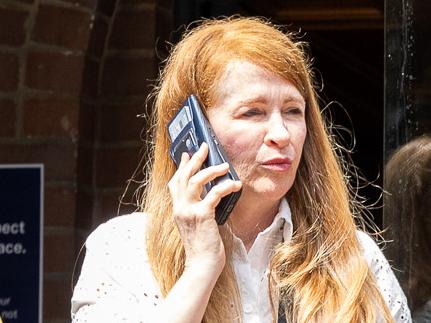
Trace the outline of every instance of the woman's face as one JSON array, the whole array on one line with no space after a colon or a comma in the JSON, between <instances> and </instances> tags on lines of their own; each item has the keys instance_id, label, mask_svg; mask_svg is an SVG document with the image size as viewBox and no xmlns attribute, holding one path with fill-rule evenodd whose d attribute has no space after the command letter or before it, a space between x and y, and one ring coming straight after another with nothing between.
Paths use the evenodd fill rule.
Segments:
<instances>
[{"instance_id":1,"label":"woman's face","mask_svg":"<svg viewBox=\"0 0 431 323\"><path fill-rule=\"evenodd\" d=\"M305 120L305 100L296 87L291 83L254 64L247 61L233 60L227 66L218 86L215 105L207 110L209 120L214 130L243 184L243 193L259 193L259 198L277 201L283 197L292 186L300 160L307 131Z\"/></svg>"}]
</instances>

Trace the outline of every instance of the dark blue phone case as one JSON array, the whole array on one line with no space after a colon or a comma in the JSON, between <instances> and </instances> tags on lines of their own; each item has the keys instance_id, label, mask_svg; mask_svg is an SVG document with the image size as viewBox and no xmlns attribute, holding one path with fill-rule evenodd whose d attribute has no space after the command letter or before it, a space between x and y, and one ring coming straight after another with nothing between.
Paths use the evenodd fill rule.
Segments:
<instances>
[{"instance_id":1,"label":"dark blue phone case","mask_svg":"<svg viewBox=\"0 0 431 323\"><path fill-rule=\"evenodd\" d=\"M203 113L196 97L191 95L168 124L168 130L172 143L170 147L170 156L178 167L180 162L182 153L186 152L192 155L197 151L203 142L207 142L209 149L208 157L203 166L204 168L221 164L225 162L229 163L230 168L227 174L217 178L213 181L209 182L205 187L207 192L215 185L226 179L239 180L239 179L233 167L228 160L226 155L215 134L211 127L209 122ZM220 225L224 224L236 203L241 195L241 190L230 194L221 199L220 203L216 206L216 222ZM180 123L181 125L181 131L176 135L170 132L171 125L178 122L178 117L186 115L190 117L186 124L182 124L183 118ZM187 114L183 111L187 108Z\"/></svg>"}]
</instances>

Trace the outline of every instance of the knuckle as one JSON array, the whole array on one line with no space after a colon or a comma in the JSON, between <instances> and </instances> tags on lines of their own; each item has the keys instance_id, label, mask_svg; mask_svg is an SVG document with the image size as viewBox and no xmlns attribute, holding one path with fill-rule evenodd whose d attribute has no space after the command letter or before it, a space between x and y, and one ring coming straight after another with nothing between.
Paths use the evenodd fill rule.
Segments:
<instances>
[{"instance_id":1,"label":"knuckle","mask_svg":"<svg viewBox=\"0 0 431 323\"><path fill-rule=\"evenodd\" d=\"M223 193L225 190L225 186L223 184L219 184L215 186L210 190L213 191L215 195L219 195Z\"/></svg>"},{"instance_id":2,"label":"knuckle","mask_svg":"<svg viewBox=\"0 0 431 323\"><path fill-rule=\"evenodd\" d=\"M216 194L208 194L208 195L205 200L206 200L206 201L210 206L214 208L220 199L220 196Z\"/></svg>"},{"instance_id":3,"label":"knuckle","mask_svg":"<svg viewBox=\"0 0 431 323\"><path fill-rule=\"evenodd\" d=\"M205 151L202 150L197 156L199 160L204 160L206 158L206 154Z\"/></svg>"},{"instance_id":4,"label":"knuckle","mask_svg":"<svg viewBox=\"0 0 431 323\"><path fill-rule=\"evenodd\" d=\"M204 163L203 162L206 158L206 153L205 155L204 151L200 151L200 152L195 154L194 156L196 156L197 161L199 161L200 163Z\"/></svg>"},{"instance_id":5,"label":"knuckle","mask_svg":"<svg viewBox=\"0 0 431 323\"><path fill-rule=\"evenodd\" d=\"M213 209L217 206L221 199L221 196L217 195L211 195L213 196L209 196L207 201L211 208L213 208Z\"/></svg>"},{"instance_id":6,"label":"knuckle","mask_svg":"<svg viewBox=\"0 0 431 323\"><path fill-rule=\"evenodd\" d=\"M189 179L189 184L193 186L197 185L199 184L198 179L194 176Z\"/></svg>"}]
</instances>

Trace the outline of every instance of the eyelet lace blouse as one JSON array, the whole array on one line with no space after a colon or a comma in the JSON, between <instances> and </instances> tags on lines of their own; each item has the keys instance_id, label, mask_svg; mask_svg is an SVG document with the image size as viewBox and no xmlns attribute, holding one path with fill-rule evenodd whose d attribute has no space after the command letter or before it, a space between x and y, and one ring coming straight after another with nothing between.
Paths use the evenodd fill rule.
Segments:
<instances>
[{"instance_id":1,"label":"eyelet lace blouse","mask_svg":"<svg viewBox=\"0 0 431 323\"><path fill-rule=\"evenodd\" d=\"M86 244L86 253L80 276L73 293L71 313L73 323L83 322L92 323L116 323L123 322L138 323L157 322L155 311L163 299L157 282L152 273L146 251L146 240L145 229L148 217L142 213L135 213L117 217L98 227L88 238ZM283 200L278 213L272 224L258 235L251 249L247 252L240 239L234 239L237 246L233 261L242 302L244 323L272 323L272 313L268 288L268 267L270 254L276 244L282 241L290 241L292 234L292 224L290 211L287 201ZM358 231L357 236L362 247L364 256L376 279L377 283L396 323L412 322L405 296L388 262L374 241L366 234Z\"/></svg>"}]
</instances>

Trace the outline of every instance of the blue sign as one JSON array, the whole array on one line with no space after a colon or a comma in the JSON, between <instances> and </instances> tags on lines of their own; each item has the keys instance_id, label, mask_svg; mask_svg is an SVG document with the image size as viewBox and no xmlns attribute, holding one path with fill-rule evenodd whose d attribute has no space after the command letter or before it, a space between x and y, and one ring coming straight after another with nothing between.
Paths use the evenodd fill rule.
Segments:
<instances>
[{"instance_id":1,"label":"blue sign","mask_svg":"<svg viewBox=\"0 0 431 323\"><path fill-rule=\"evenodd\" d=\"M0 165L0 315L4 323L22 323L37 322L42 323L42 312L43 232L43 165Z\"/></svg>"}]
</instances>

